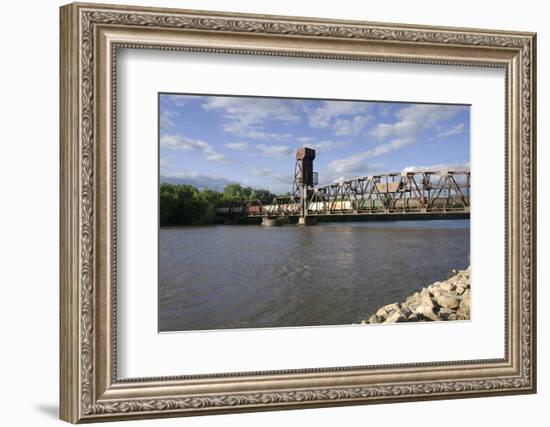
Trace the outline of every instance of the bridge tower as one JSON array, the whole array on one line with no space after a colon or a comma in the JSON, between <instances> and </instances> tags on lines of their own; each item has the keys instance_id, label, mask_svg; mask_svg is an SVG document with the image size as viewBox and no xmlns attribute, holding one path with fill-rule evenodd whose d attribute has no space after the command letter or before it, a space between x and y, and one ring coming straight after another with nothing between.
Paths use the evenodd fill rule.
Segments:
<instances>
[{"instance_id":1,"label":"bridge tower","mask_svg":"<svg viewBox=\"0 0 550 427\"><path fill-rule=\"evenodd\" d=\"M311 197L314 191L314 186L318 184L318 177L313 168L313 161L315 158L315 150L307 147L302 147L297 150L296 155L296 161L292 196L300 201L300 209L301 211L298 224L301 225L315 225L317 221L315 217L308 217L308 211L307 207L308 201Z\"/></svg>"}]
</instances>

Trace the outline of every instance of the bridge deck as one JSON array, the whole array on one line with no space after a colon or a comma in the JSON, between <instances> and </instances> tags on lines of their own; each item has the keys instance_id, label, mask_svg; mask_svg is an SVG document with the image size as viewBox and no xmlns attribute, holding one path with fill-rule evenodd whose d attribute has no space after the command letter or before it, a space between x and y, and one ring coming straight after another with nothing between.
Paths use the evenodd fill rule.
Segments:
<instances>
[{"instance_id":1,"label":"bridge deck","mask_svg":"<svg viewBox=\"0 0 550 427\"><path fill-rule=\"evenodd\" d=\"M325 213L308 213L307 216L322 217L335 217L370 216L390 216L394 215L429 216L457 216L457 215L469 217L470 213L470 209L463 209L465 210L427 211L390 211L386 212L382 211L349 211ZM275 217L300 217L300 213L282 214L273 214L266 213L262 214L255 214L241 215L243 216L252 218Z\"/></svg>"}]
</instances>

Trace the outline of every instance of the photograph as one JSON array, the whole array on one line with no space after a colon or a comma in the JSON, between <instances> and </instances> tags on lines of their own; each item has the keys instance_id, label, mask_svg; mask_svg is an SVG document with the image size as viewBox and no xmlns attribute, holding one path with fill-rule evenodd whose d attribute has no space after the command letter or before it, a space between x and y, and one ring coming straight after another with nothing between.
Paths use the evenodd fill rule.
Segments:
<instances>
[{"instance_id":1,"label":"photograph","mask_svg":"<svg viewBox=\"0 0 550 427\"><path fill-rule=\"evenodd\" d=\"M470 321L470 234L470 105L337 99L316 99L160 92L158 98L159 187L158 288L158 332L325 326L437 321Z\"/></svg>"},{"instance_id":2,"label":"photograph","mask_svg":"<svg viewBox=\"0 0 550 427\"><path fill-rule=\"evenodd\" d=\"M61 420L74 424L134 420L152 424L171 417L219 416L251 421L251 425L281 424L281 419L299 412L320 418L290 424L334 425L326 408L336 411L332 420L347 420L343 406L367 405L365 418L387 422L389 406L398 419L420 419L428 409L451 426L470 421L447 415L458 408L475 423L480 417L467 399L483 397L528 403L523 412L512 404L506 414L489 399L478 407L516 425L537 419L540 347L539 279L537 213L545 199L536 196L546 176L537 171L537 117L544 116L537 101L537 75L545 60L539 54L543 13L532 13L525 20L514 8L462 7L450 14L430 5L339 4L328 9L304 7L282 0L276 6L193 4L139 5L76 3L64 5L49 16L43 3L34 15L60 31L39 31L53 43L36 50L26 69L36 71L40 56L60 73L57 84L33 79L15 67L35 94L37 84L56 96L54 102L45 94L38 125L29 127L28 113L8 141L20 141L21 128L35 133L36 150L44 150L48 129L59 133L59 147L37 157L38 181L20 173L26 154L6 156L9 176L22 178L28 184L12 186L30 207L15 203L18 217L40 206L40 214L20 227L7 220L16 245L26 255L7 283L21 283L22 272L51 271L59 276L55 303L41 297L25 317L16 303L8 317L29 325L10 329L21 344L21 333L32 336L56 310L53 335L37 334L60 344L39 361L34 383L48 384L42 374L56 376L49 386ZM57 196L48 191L22 192L20 188L42 188L58 163ZM32 224L57 238L31 256L37 237ZM54 204L55 226L45 226L41 197ZM54 412L42 387L35 413ZM11 79L14 93L13 112L21 102L22 81ZM14 406L13 414L30 413L27 406ZM31 299L15 295L7 300L27 302ZM21 378L14 378L13 389L21 390ZM33 238L26 247L21 230ZM29 144L6 144L15 151ZM22 352L34 356L36 344ZM49 79L56 72L34 73ZM29 266L43 261L47 270Z\"/></svg>"}]
</instances>

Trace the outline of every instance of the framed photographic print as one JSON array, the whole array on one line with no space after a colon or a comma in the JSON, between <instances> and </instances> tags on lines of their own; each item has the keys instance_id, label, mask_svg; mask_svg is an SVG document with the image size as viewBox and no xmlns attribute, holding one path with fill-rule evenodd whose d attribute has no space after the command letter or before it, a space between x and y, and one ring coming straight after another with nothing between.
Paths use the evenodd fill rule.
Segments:
<instances>
[{"instance_id":1,"label":"framed photographic print","mask_svg":"<svg viewBox=\"0 0 550 427\"><path fill-rule=\"evenodd\" d=\"M525 393L536 392L535 203L535 34L528 33L88 4L73 4L61 7L61 418L72 423L82 422Z\"/></svg>"}]
</instances>

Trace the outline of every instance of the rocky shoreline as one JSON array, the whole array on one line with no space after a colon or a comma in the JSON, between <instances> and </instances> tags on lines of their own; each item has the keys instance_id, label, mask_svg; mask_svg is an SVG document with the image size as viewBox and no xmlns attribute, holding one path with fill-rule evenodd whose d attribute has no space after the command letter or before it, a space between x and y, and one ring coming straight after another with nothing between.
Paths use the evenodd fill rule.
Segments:
<instances>
[{"instance_id":1,"label":"rocky shoreline","mask_svg":"<svg viewBox=\"0 0 550 427\"><path fill-rule=\"evenodd\" d=\"M369 317L361 322L363 324L430 321L470 320L470 265L466 270L453 271L453 275L446 280L434 283L410 296L402 303L393 303L382 307Z\"/></svg>"}]
</instances>

